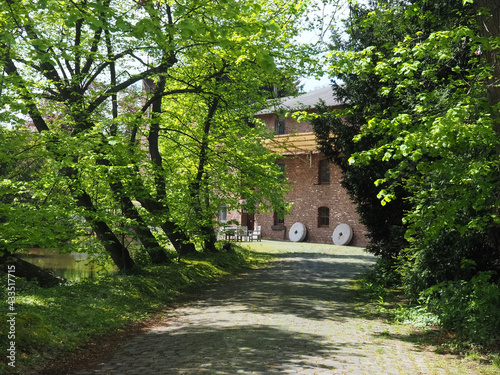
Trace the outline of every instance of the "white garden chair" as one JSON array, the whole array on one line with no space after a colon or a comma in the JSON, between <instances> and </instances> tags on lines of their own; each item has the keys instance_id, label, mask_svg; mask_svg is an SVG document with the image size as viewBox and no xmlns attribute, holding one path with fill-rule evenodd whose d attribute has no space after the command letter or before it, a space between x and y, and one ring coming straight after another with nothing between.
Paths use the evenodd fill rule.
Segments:
<instances>
[{"instance_id":1,"label":"white garden chair","mask_svg":"<svg viewBox=\"0 0 500 375\"><path fill-rule=\"evenodd\" d=\"M261 241L261 226L257 226L257 229L252 232L252 237L251 235L252 240Z\"/></svg>"}]
</instances>

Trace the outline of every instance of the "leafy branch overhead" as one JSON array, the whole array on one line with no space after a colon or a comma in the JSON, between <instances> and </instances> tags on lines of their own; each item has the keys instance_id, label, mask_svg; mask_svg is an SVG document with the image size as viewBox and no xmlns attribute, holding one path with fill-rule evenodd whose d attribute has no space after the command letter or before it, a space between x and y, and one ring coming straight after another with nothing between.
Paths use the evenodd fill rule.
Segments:
<instances>
[{"instance_id":1,"label":"leafy branch overhead","mask_svg":"<svg viewBox=\"0 0 500 375\"><path fill-rule=\"evenodd\" d=\"M27 115L31 120L32 135L25 141L43 143L43 160L49 172L38 173L41 181L58 176L57 184L72 196L73 211L84 218L115 263L124 270L134 267L134 261L118 235L123 228L131 226L153 260L166 261L160 235L151 232L151 228L158 228L180 255L194 251L196 243L202 243L204 248L213 250L213 218L224 198L230 207L238 208L240 204L236 197L243 194L256 210L260 205L281 206L283 186L273 165L273 156L255 142L263 133L263 127L249 127L247 120L262 107L267 95L264 87L291 85L298 74L310 69L312 48L292 42L308 8L308 2L293 3L285 1L185 1L175 2L155 1L103 0L92 2L43 0L18 2L11 0L2 0L0 20L0 35L1 95L0 122L25 127ZM7 252L23 250L7 235L3 244ZM244 154L245 150L254 154L252 159Z\"/></svg>"}]
</instances>

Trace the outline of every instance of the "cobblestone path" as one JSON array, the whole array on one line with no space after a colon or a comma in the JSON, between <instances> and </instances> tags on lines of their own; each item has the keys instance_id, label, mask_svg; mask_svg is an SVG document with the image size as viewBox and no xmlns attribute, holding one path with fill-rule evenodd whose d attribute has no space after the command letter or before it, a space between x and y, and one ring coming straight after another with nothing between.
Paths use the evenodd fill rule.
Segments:
<instances>
[{"instance_id":1,"label":"cobblestone path","mask_svg":"<svg viewBox=\"0 0 500 375\"><path fill-rule=\"evenodd\" d=\"M452 357L439 355L412 344L403 328L389 324L369 314L353 300L353 292L347 288L350 279L372 263L374 259L360 249L344 247L283 243L288 252L277 254L278 260L265 268L252 271L236 279L208 290L200 299L166 313L162 323L147 333L136 336L116 351L111 359L90 370L80 371L77 375L104 374L122 375L197 374L364 374L370 375L393 374L475 374L466 364ZM251 245L265 249L268 245L264 242Z\"/></svg>"}]
</instances>

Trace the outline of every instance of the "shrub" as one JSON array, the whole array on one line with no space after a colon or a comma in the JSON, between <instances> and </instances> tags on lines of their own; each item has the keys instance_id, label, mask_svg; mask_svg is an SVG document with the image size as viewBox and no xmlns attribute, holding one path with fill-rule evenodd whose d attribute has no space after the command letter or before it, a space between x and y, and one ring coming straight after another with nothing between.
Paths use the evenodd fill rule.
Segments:
<instances>
[{"instance_id":1,"label":"shrub","mask_svg":"<svg viewBox=\"0 0 500 375\"><path fill-rule=\"evenodd\" d=\"M422 294L422 298L430 310L438 315L443 328L453 332L463 339L479 344L488 344L500 338L500 285L490 282L493 272L480 272L469 281L444 282L427 289Z\"/></svg>"},{"instance_id":2,"label":"shrub","mask_svg":"<svg viewBox=\"0 0 500 375\"><path fill-rule=\"evenodd\" d=\"M433 240L415 240L410 247L401 252L398 264L398 271L401 275L403 289L409 298L416 302L422 292L435 285L440 285L449 281L468 280L481 272L494 271L490 274L496 276L497 281L500 274L500 250L490 245L488 235L477 231L472 231L462 235L457 230L441 231Z\"/></svg>"},{"instance_id":3,"label":"shrub","mask_svg":"<svg viewBox=\"0 0 500 375\"><path fill-rule=\"evenodd\" d=\"M372 284L387 288L391 288L400 285L401 281L399 275L396 271L396 262L394 259L390 259L379 257L377 261L373 267L366 273L365 277L365 281Z\"/></svg>"},{"instance_id":4,"label":"shrub","mask_svg":"<svg viewBox=\"0 0 500 375\"><path fill-rule=\"evenodd\" d=\"M440 324L439 317L436 315L428 311L426 307L422 305L416 306L400 306L394 313L394 320L400 323L405 324L411 324L412 326L421 328L431 326L435 326Z\"/></svg>"}]
</instances>

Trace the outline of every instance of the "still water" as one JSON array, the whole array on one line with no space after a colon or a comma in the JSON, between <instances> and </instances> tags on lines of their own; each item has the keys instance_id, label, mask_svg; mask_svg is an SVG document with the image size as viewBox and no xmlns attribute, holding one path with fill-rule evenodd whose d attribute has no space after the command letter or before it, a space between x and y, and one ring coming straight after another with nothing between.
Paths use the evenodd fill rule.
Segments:
<instances>
[{"instance_id":1,"label":"still water","mask_svg":"<svg viewBox=\"0 0 500 375\"><path fill-rule=\"evenodd\" d=\"M96 276L111 272L113 271L112 267L107 267L104 271L102 266L93 264L89 255L84 253L65 253L63 254L45 249L35 248L30 249L28 254L22 256L23 259L35 265L45 269L49 269L53 270L55 274L67 280L75 281L87 278L92 278Z\"/></svg>"}]
</instances>

